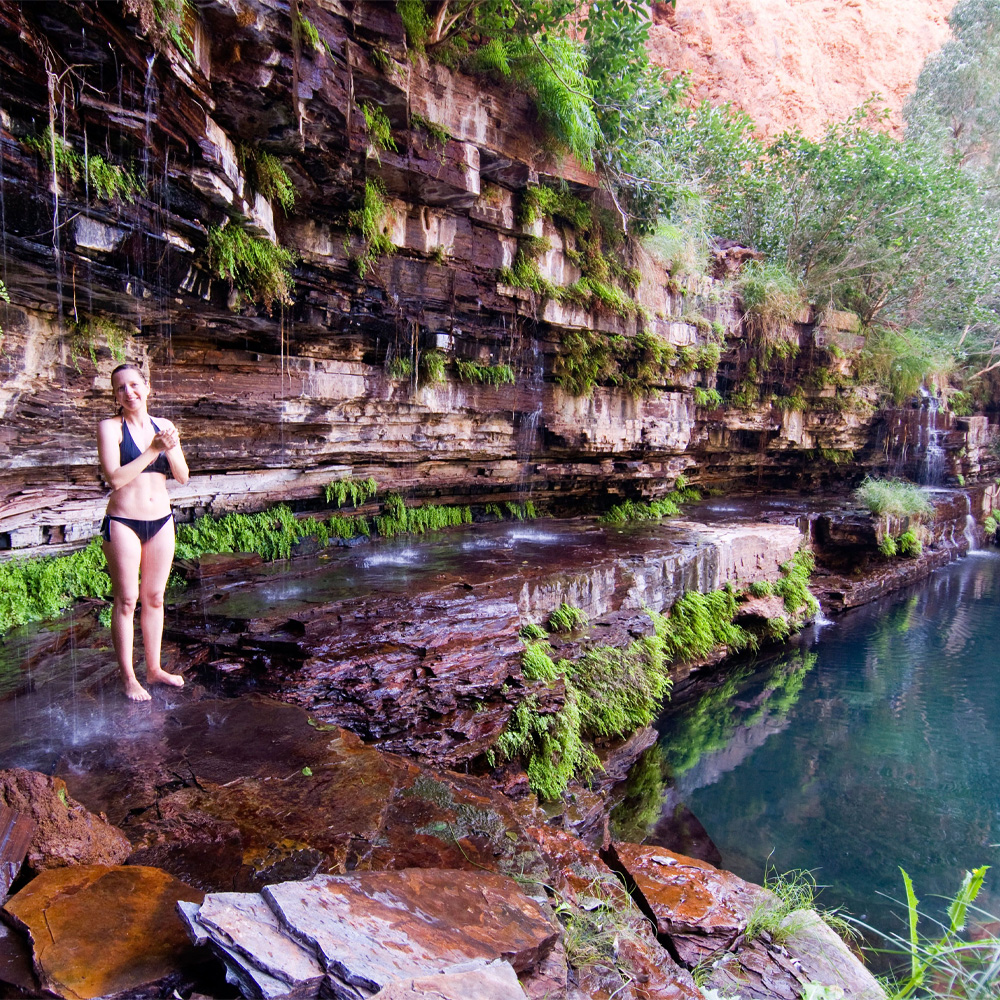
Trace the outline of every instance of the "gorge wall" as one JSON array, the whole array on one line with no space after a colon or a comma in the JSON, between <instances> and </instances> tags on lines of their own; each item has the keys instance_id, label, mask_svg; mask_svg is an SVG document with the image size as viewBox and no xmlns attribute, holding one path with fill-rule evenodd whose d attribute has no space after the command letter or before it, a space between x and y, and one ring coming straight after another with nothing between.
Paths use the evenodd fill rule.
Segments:
<instances>
[{"instance_id":1,"label":"gorge wall","mask_svg":"<svg viewBox=\"0 0 1000 1000\"><path fill-rule=\"evenodd\" d=\"M614 211L595 175L553 149L527 95L408 56L401 22L392 5L323 0L299 5L319 34L314 47L292 30L292 10L278 0L205 0L187 13L187 53L165 35L154 45L115 4L0 3L0 208L3 214L2 275L13 302L0 305L0 547L28 554L80 544L95 533L107 496L96 470L95 424L110 412L109 373L122 355L151 365L152 411L178 423L193 475L171 494L181 517L290 501L305 509L322 506L323 485L348 476L369 477L412 498L478 504L525 498L554 513L605 506L615 499L663 495L681 472L696 485L718 488L843 485L845 461L878 468L891 458L874 394L854 377L863 340L848 314L801 315L796 358L774 364L739 404L715 405L745 388L752 352L738 306L719 281L678 281L634 245L622 244L618 269L631 274L609 302L557 296L500 281L521 257L533 257L546 288L568 290L586 267L582 235L556 216L520 223L528 190L553 185L600 211ZM240 297L208 260L209 229L227 223L296 253L292 302L269 310ZM51 174L52 133L79 157L97 154L136 173L141 189L133 202L101 195L79 175ZM996 469L987 420L940 414L941 432L951 435L946 475L973 477ZM558 372L593 363L599 349L642 372L651 333L671 356L639 390L606 373L589 394L573 395ZM261 151L277 156L295 187L296 203L287 213L252 189L246 163ZM362 278L358 261L370 249L357 215L374 180L384 185L387 208L378 221L396 252L377 256ZM363 108L384 113L396 148L376 148ZM508 365L515 383L479 383L459 361L495 372ZM426 377L428 356L444 367L442 380ZM918 413L910 451L926 446Z\"/></svg>"},{"instance_id":2,"label":"gorge wall","mask_svg":"<svg viewBox=\"0 0 1000 1000\"><path fill-rule=\"evenodd\" d=\"M897 135L901 133L903 104L914 87L924 59L951 37L946 19L956 0L930 0L916 5L905 0L848 0L840 3L812 0L756 0L752 3L732 4L722 0L686 3L681 0L674 9L669 3L654 3L654 24L651 31L650 52L655 62L672 72L687 71L691 74L692 96L716 104L730 102L750 115L767 136L798 126L807 136L818 137L827 122L841 120L876 92L890 110L889 125Z\"/></svg>"}]
</instances>

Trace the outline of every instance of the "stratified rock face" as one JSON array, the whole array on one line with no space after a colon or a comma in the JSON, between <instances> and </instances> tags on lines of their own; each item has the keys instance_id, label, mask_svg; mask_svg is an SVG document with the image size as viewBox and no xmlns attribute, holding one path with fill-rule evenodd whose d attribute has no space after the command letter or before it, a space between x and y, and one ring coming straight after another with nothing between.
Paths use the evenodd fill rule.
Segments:
<instances>
[{"instance_id":1,"label":"stratified rock face","mask_svg":"<svg viewBox=\"0 0 1000 1000\"><path fill-rule=\"evenodd\" d=\"M177 901L201 902L204 894L153 868L85 865L45 871L7 902L5 912L30 936L34 950L33 961L43 987L58 996L83 1000L166 980L193 961L192 948L176 910Z\"/></svg>"},{"instance_id":2,"label":"stratified rock face","mask_svg":"<svg viewBox=\"0 0 1000 1000\"><path fill-rule=\"evenodd\" d=\"M31 868L38 871L70 865L89 864L119 865L130 853L131 847L126 837L117 829L70 797L63 780L20 768L0 770L0 802L35 821L36 827L25 859Z\"/></svg>"},{"instance_id":3,"label":"stratified rock face","mask_svg":"<svg viewBox=\"0 0 1000 1000\"><path fill-rule=\"evenodd\" d=\"M117 5L0 0L0 61L13 68L19 85L1 91L6 284L14 304L0 304L4 340L0 393L0 550L47 551L81 543L96 534L108 494L98 475L94 426L112 413L108 375L122 353L152 368L151 414L169 416L179 427L193 477L169 489L182 520L207 511L260 509L281 499L320 509L325 485L346 476L368 476L415 499L492 503L525 494L556 512L666 492L681 471L705 484L839 481L836 463L814 455L872 457L872 410L863 394L806 388L808 411L782 411L770 405L770 394L788 395L816 365L848 375L863 341L852 333L839 361L830 350L832 333L802 317L799 360L776 373L752 411L696 405L739 382L747 361L739 308L710 280L676 283L636 246L629 251L643 278L634 295L647 319L547 300L498 281L527 237L549 242L537 263L544 279L565 286L581 276L574 234L548 220L519 223L527 187L566 180L574 194L602 206L596 175L552 153L525 94L407 56L400 19L390 3L323 4L309 11L323 44L293 56L289 5L278 0L205 0L190 8L191 58L165 40L156 52ZM656 392L636 399L627 389L605 384L578 398L557 383L557 364L580 334L634 337L642 328L680 351L697 352L722 337L720 373L674 362ZM215 277L207 253L209 228L226 223L275 240L296 254L294 303L282 310L238 309L229 280ZM64 179L54 187L45 160L26 144L44 133L52 103L45 62L72 67L79 86L58 96L59 129L78 155L98 148L143 175L144 191L132 207ZM370 181L385 185L388 209L383 225L396 248L359 279L355 262L363 242L349 220ZM278 155L296 190L296 204L285 214L250 189L239 149ZM399 148L373 157L362 104L385 113ZM515 385L464 382L457 362L510 366ZM447 378L433 385L418 377L420 357L441 350ZM440 144L420 123L442 130ZM731 17L754 17L744 4Z\"/></svg>"},{"instance_id":4,"label":"stratified rock face","mask_svg":"<svg viewBox=\"0 0 1000 1000\"><path fill-rule=\"evenodd\" d=\"M731 4L725 0L706 0L698 3L678 3L674 12L667 3L655 3L649 48L653 61L674 73L690 71L693 96L716 104L730 102L750 115L768 136L797 126L810 136L818 136L827 122L841 120L874 93L880 94L891 111L890 126L901 132L903 104L914 87L924 59L951 37L946 19L955 0L929 0L923 4L905 0L854 0L832 3L822 0L756 0L752 3Z\"/></svg>"}]
</instances>

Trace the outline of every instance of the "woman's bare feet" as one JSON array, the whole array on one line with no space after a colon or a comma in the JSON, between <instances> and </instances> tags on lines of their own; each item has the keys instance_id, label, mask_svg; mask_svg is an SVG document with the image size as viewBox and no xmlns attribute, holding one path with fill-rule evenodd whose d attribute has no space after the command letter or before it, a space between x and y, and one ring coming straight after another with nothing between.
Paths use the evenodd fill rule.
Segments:
<instances>
[{"instance_id":1,"label":"woman's bare feet","mask_svg":"<svg viewBox=\"0 0 1000 1000\"><path fill-rule=\"evenodd\" d=\"M134 678L125 681L125 693L127 698L134 702L142 702L151 700L151 696L147 690Z\"/></svg>"},{"instance_id":2,"label":"woman's bare feet","mask_svg":"<svg viewBox=\"0 0 1000 1000\"><path fill-rule=\"evenodd\" d=\"M147 671L146 675L148 684L160 683L180 688L184 686L184 680L181 675L169 673L159 668L153 668L147 667Z\"/></svg>"}]
</instances>

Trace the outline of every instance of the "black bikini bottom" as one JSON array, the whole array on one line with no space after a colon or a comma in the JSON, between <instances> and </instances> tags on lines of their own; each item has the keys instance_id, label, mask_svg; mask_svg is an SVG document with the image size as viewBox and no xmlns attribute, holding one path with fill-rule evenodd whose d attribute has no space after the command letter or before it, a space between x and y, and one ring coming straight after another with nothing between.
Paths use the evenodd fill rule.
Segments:
<instances>
[{"instance_id":1,"label":"black bikini bottom","mask_svg":"<svg viewBox=\"0 0 1000 1000\"><path fill-rule=\"evenodd\" d=\"M159 532L162 528L172 517L172 513L154 520L139 520L110 515L104 517L101 528L101 536L110 543L110 521L117 521L132 530L143 545Z\"/></svg>"}]
</instances>

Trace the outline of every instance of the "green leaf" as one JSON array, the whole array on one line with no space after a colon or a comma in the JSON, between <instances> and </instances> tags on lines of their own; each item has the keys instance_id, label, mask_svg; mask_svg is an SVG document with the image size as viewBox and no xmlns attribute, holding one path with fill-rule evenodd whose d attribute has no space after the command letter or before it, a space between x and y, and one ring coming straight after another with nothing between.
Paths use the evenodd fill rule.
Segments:
<instances>
[{"instance_id":1,"label":"green leaf","mask_svg":"<svg viewBox=\"0 0 1000 1000\"><path fill-rule=\"evenodd\" d=\"M312 769L308 766L304 766L301 772L304 776L308 777L313 775Z\"/></svg>"}]
</instances>

